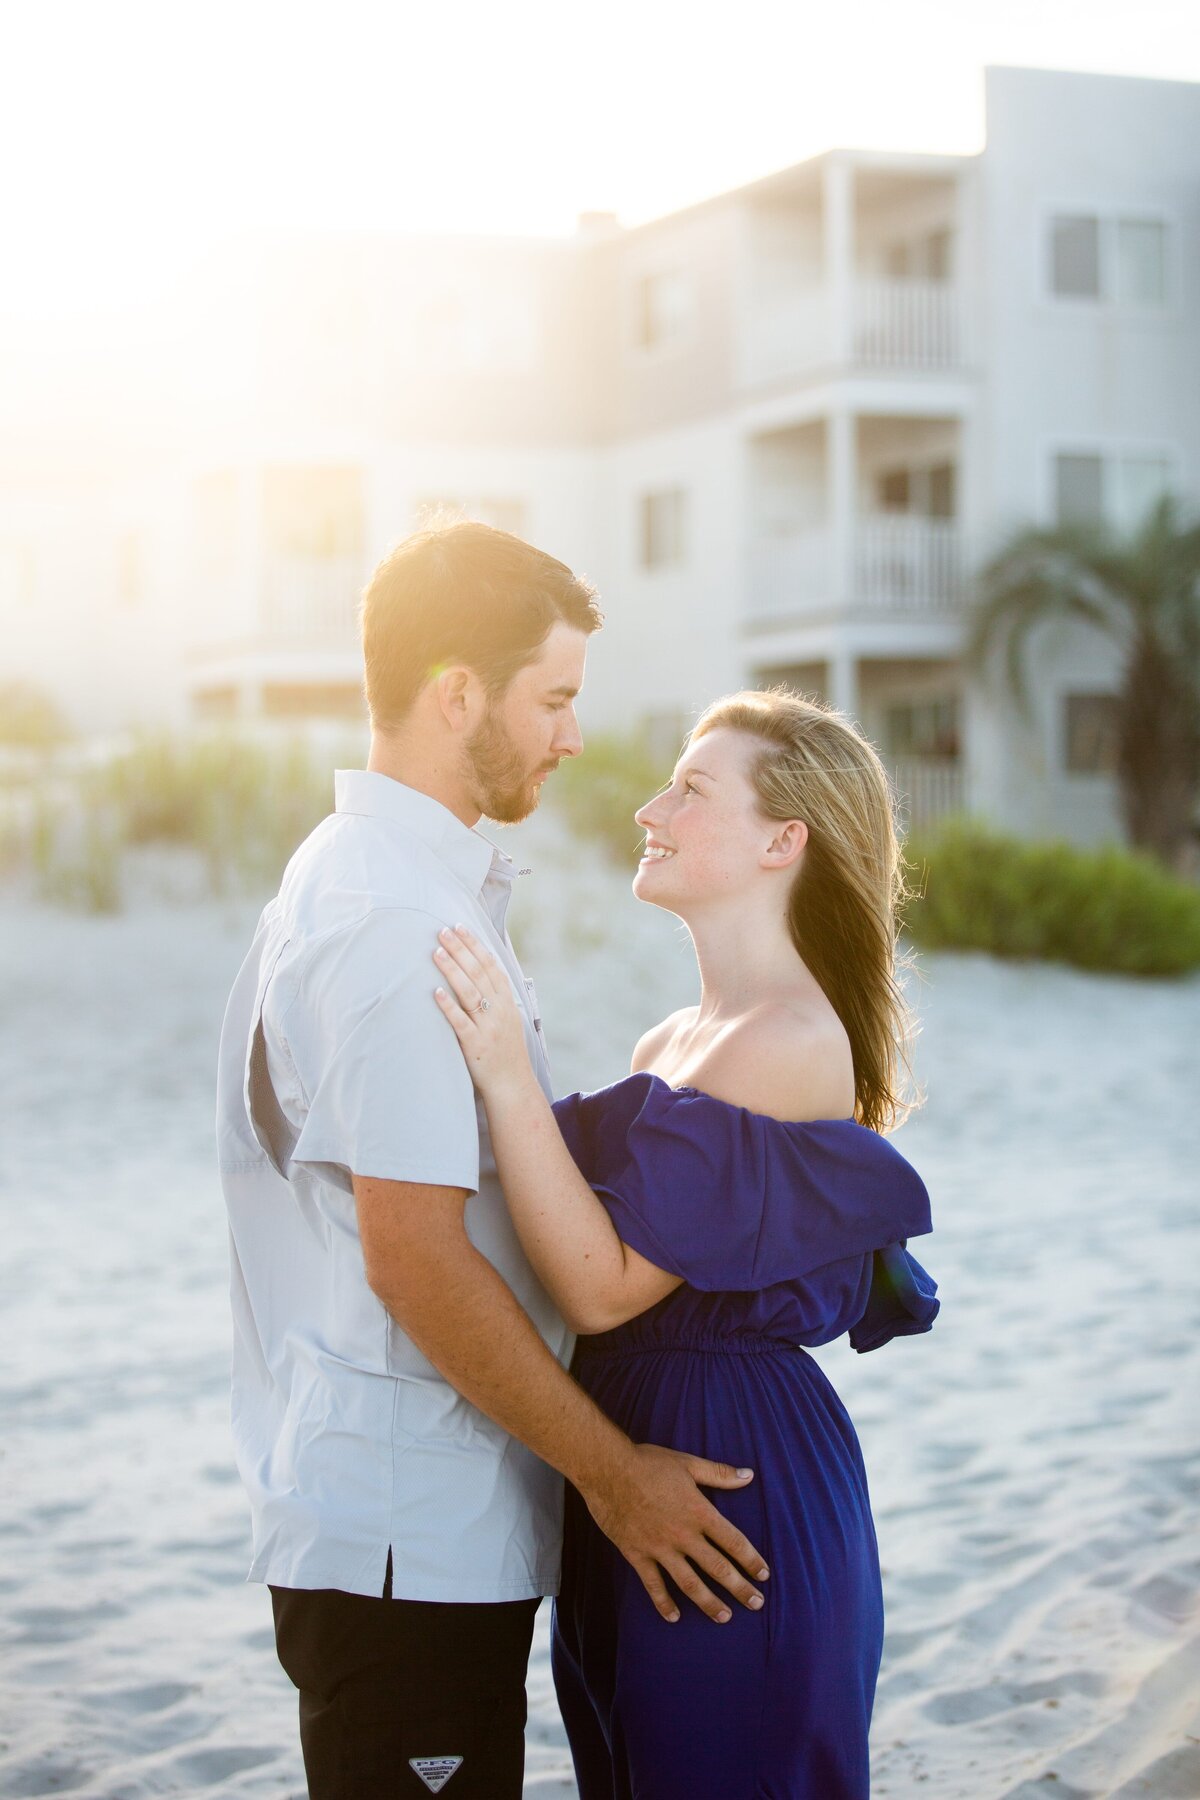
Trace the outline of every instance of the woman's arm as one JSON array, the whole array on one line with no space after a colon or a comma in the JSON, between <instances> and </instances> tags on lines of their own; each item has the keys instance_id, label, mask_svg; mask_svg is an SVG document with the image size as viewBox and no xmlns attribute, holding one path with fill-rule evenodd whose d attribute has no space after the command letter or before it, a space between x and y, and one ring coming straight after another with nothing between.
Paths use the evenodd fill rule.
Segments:
<instances>
[{"instance_id":1,"label":"woman's arm","mask_svg":"<svg viewBox=\"0 0 1200 1800\"><path fill-rule=\"evenodd\" d=\"M437 989L436 1000L455 1031L487 1111L492 1148L512 1219L528 1259L571 1330L586 1335L610 1329L648 1309L680 1285L680 1278L661 1269L621 1241L604 1206L585 1181L563 1141L553 1113L529 1063L519 1011L506 976L467 930L442 931L435 959L447 987Z\"/></svg>"}]
</instances>

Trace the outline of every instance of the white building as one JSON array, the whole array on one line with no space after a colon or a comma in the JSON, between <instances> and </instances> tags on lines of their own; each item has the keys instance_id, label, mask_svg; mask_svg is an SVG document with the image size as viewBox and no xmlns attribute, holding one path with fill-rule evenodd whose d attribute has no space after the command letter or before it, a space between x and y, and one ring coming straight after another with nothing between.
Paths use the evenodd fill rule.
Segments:
<instances>
[{"instance_id":1,"label":"white building","mask_svg":"<svg viewBox=\"0 0 1200 1800\"><path fill-rule=\"evenodd\" d=\"M986 74L986 149L966 158L835 151L631 232L593 216L572 242L328 237L275 246L215 278L202 306L205 352L189 366L188 428L163 463L128 480L109 510L122 521L111 550L162 572L146 610L170 613L158 679L142 686L143 711L236 719L358 712L355 599L373 563L439 501L520 532L591 576L609 620L590 657L584 728L649 727L669 756L695 709L733 686L784 678L849 710L882 748L917 817L966 807L1019 830L1094 839L1117 834L1110 757L1116 650L1084 629L1044 633L1034 656L1032 724L1003 695L966 678L960 658L972 571L1016 525L1071 515L1133 520L1163 488L1200 497L1200 85L998 68ZM0 487L0 604L18 587L28 608L32 558ZM94 696L73 710L85 726L112 722ZM155 495L140 534L125 518ZM168 464L174 501L158 504Z\"/></svg>"}]
</instances>

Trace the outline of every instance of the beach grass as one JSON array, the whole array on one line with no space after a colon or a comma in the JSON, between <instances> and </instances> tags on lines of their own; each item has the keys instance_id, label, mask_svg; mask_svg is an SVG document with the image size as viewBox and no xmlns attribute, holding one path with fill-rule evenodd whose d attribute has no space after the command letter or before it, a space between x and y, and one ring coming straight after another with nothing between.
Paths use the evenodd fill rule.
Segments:
<instances>
[{"instance_id":1,"label":"beach grass","mask_svg":"<svg viewBox=\"0 0 1200 1800\"><path fill-rule=\"evenodd\" d=\"M1059 842L1029 842L1003 835L973 821L957 821L925 836L909 838L907 854L914 893L905 910L906 929L920 947L986 951L1000 957L1059 962L1091 971L1152 976L1180 975L1200 966L1200 888L1171 874L1149 856L1111 845L1090 851Z\"/></svg>"}]
</instances>

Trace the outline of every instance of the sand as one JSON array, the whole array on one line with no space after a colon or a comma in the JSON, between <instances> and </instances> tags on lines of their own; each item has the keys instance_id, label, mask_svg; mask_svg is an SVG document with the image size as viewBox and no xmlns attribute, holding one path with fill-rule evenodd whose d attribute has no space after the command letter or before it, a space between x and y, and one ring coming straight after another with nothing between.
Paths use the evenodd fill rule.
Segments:
<instances>
[{"instance_id":1,"label":"sand","mask_svg":"<svg viewBox=\"0 0 1200 1800\"><path fill-rule=\"evenodd\" d=\"M1200 1272L1199 982L1142 983L942 954L923 960L919 1067L929 1102L897 1139L931 1186L937 1234L916 1248L941 1281L945 1310L933 1333L858 1359L841 1343L820 1353L859 1427L871 1480L885 1576L888 1635L872 1740L877 1800L1012 1800L1200 1796ZM249 1526L227 1439L226 1229L211 1154L212 1062L222 1003L258 910L248 903L167 903L139 878L139 899L123 917L90 920L10 899L0 946L4 1331L0 1380L5 1426L0 1474L0 1794L131 1800L158 1795L302 1796L293 1693L275 1662L267 1592L244 1583ZM508 840L534 868L514 900L515 931L540 991L560 1091L619 1077L637 1033L694 992L690 957L674 923L629 899L626 877L562 842L543 821ZM574 1794L549 1674L543 1607L531 1671L527 1794Z\"/></svg>"}]
</instances>

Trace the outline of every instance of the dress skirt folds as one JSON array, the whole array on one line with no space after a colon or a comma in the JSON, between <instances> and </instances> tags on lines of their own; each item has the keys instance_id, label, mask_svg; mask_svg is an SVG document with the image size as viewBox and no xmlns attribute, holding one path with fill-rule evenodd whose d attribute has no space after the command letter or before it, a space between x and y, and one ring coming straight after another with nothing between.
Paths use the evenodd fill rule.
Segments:
<instances>
[{"instance_id":1,"label":"dress skirt folds","mask_svg":"<svg viewBox=\"0 0 1200 1800\"><path fill-rule=\"evenodd\" d=\"M829 1381L803 1348L848 1333L859 1351L929 1328L938 1310L935 1284L904 1248L907 1238L930 1231L928 1195L916 1172L884 1139L850 1121L786 1124L640 1073L590 1095L571 1095L554 1106L566 1144L626 1243L685 1283L655 1307L616 1330L579 1341L574 1370L582 1386L630 1437L755 1469L754 1482L740 1491L707 1493L763 1554L771 1571L760 1613L733 1603L730 1623L717 1626L686 1601L675 1625L659 1618L635 1573L593 1523L578 1495L568 1489L562 1588L554 1616L553 1667L582 1800L865 1800L869 1790L868 1729L884 1629L879 1564L864 1467L854 1428Z\"/></svg>"}]
</instances>

